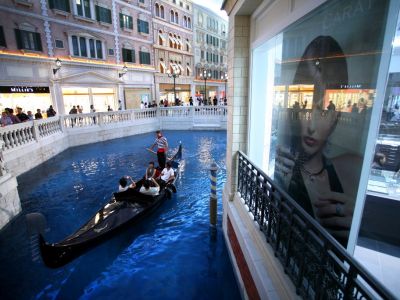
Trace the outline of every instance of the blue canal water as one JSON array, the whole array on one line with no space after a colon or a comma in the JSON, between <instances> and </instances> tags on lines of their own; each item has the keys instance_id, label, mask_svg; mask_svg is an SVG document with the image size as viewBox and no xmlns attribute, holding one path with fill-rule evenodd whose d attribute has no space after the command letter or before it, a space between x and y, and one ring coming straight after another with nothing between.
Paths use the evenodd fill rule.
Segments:
<instances>
[{"instance_id":1,"label":"blue canal water","mask_svg":"<svg viewBox=\"0 0 400 300\"><path fill-rule=\"evenodd\" d=\"M178 192L147 219L119 234L60 269L48 269L39 261L32 261L31 249L24 217L26 213L39 212L45 215L50 231L46 232L46 240L55 243L75 231L103 205L117 188L119 177L127 174L136 179L142 176L148 161L157 159L153 154L145 150L145 146L151 145L154 140L154 134L146 134L73 148L66 151L34 169L18 177L19 191L22 204L22 213L0 232L0 299L7 299L241 299L222 233L221 223L222 217L221 192L226 178L225 165L226 133L205 131L165 131L171 148L176 147L181 140L184 147L185 168L177 184ZM209 229L209 172L207 167L213 157L220 167L217 186L219 199L217 236L213 239Z\"/></svg>"}]
</instances>

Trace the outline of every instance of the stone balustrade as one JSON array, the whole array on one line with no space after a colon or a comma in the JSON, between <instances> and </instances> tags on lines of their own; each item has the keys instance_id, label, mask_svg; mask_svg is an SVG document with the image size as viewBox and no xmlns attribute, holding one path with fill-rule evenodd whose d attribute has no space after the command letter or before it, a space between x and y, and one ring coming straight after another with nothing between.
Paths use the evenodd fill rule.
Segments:
<instances>
[{"instance_id":1,"label":"stone balustrade","mask_svg":"<svg viewBox=\"0 0 400 300\"><path fill-rule=\"evenodd\" d=\"M161 129L179 129L183 130L198 129L203 127L209 129L214 125L214 129L226 129L227 106L191 106L189 107L164 107L145 109L90 113L58 116L46 119L36 120L15 124L0 128L0 141L4 142L4 151L14 150L27 144L37 142L41 139L62 133L78 133L80 129L107 130L116 126L121 127L134 125L140 125L146 122L155 126Z\"/></svg>"}]
</instances>

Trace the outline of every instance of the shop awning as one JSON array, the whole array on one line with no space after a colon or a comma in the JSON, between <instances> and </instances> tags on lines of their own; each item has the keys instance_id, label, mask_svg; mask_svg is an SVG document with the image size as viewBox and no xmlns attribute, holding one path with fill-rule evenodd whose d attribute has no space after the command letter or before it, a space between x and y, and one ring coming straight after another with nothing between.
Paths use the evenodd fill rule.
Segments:
<instances>
[{"instance_id":1,"label":"shop awning","mask_svg":"<svg viewBox=\"0 0 400 300\"><path fill-rule=\"evenodd\" d=\"M166 66L164 62L162 61L160 61L161 66L165 69L163 70L166 70Z\"/></svg>"},{"instance_id":2,"label":"shop awning","mask_svg":"<svg viewBox=\"0 0 400 300\"><path fill-rule=\"evenodd\" d=\"M176 44L177 44L177 41L174 37L170 36L169 35L169 40Z\"/></svg>"},{"instance_id":3,"label":"shop awning","mask_svg":"<svg viewBox=\"0 0 400 300\"><path fill-rule=\"evenodd\" d=\"M164 35L164 34L159 33L158 36L159 34L159 36L162 40L164 43L166 40L166 39Z\"/></svg>"}]
</instances>

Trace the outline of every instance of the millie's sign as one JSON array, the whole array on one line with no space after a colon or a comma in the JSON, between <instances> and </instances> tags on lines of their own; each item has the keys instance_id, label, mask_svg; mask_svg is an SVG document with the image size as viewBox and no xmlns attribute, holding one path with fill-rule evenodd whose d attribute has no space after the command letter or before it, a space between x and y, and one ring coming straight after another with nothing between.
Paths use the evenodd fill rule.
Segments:
<instances>
[{"instance_id":1,"label":"millie's sign","mask_svg":"<svg viewBox=\"0 0 400 300\"><path fill-rule=\"evenodd\" d=\"M38 87L20 86L0 86L0 93L44 93L50 93L49 87Z\"/></svg>"}]
</instances>

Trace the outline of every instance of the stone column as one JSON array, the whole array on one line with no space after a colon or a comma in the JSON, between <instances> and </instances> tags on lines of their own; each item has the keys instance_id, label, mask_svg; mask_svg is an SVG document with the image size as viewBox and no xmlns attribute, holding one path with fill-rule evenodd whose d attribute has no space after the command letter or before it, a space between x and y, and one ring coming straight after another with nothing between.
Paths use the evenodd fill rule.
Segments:
<instances>
[{"instance_id":1,"label":"stone column","mask_svg":"<svg viewBox=\"0 0 400 300\"><path fill-rule=\"evenodd\" d=\"M191 88L190 96L193 98L193 102L195 105L196 99L195 95L196 93L196 83L195 85L194 80L190 86Z\"/></svg>"},{"instance_id":2,"label":"stone column","mask_svg":"<svg viewBox=\"0 0 400 300\"><path fill-rule=\"evenodd\" d=\"M64 105L62 91L59 80L55 80L54 82L53 80L53 106L57 113L57 115L63 115L65 114L65 110Z\"/></svg>"},{"instance_id":3,"label":"stone column","mask_svg":"<svg viewBox=\"0 0 400 300\"><path fill-rule=\"evenodd\" d=\"M232 16L229 23L228 74L227 92L228 104L227 137L227 157L226 165L227 171L227 180L225 187L224 194L231 199L236 189L237 181L237 157L236 153L240 150L246 153L247 148L248 112L248 96L249 52L250 22L250 16Z\"/></svg>"},{"instance_id":4,"label":"stone column","mask_svg":"<svg viewBox=\"0 0 400 300\"><path fill-rule=\"evenodd\" d=\"M118 83L118 89L117 94L118 100L117 98L118 108L121 107L121 110L125 110L126 109L126 105L124 89L124 85L120 83ZM120 100L121 102L121 103L119 102Z\"/></svg>"},{"instance_id":5,"label":"stone column","mask_svg":"<svg viewBox=\"0 0 400 300\"><path fill-rule=\"evenodd\" d=\"M9 221L21 211L21 208L19 196L17 188L17 182L16 177L9 173L6 168L4 159L3 155L4 147L4 141L0 140L0 201L0 229L6 225Z\"/></svg>"}]
</instances>

